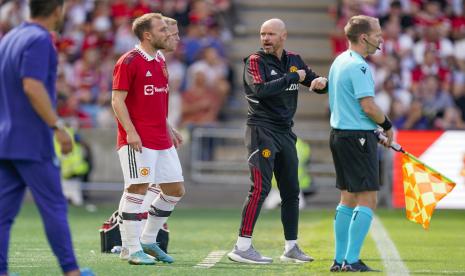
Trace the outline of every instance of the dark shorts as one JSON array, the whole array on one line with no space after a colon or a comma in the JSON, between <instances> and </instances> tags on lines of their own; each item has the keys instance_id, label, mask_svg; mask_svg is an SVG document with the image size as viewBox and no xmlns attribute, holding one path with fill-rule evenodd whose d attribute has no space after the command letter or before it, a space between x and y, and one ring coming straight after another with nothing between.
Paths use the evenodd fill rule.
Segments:
<instances>
[{"instance_id":1,"label":"dark shorts","mask_svg":"<svg viewBox=\"0 0 465 276\"><path fill-rule=\"evenodd\" d=\"M340 130L332 129L330 136L330 146L336 170L336 187L342 190L346 190L349 192L379 191L379 167L377 155L377 147L378 141L373 131L353 130Z\"/></svg>"}]
</instances>

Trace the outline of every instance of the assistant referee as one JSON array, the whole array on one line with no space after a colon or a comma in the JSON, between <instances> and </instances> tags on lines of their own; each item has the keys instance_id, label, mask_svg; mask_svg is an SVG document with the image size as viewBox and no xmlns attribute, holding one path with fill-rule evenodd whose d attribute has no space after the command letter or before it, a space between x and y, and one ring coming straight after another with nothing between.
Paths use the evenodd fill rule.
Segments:
<instances>
[{"instance_id":1,"label":"assistant referee","mask_svg":"<svg viewBox=\"0 0 465 276\"><path fill-rule=\"evenodd\" d=\"M336 187L341 190L341 200L336 209L336 214L334 223L335 241L335 260L329 271L373 271L360 260L359 256L362 245L370 227L377 199L377 192L379 188L379 169L377 157L377 138L374 132L378 125L382 127L388 140L381 142L385 147L391 144L393 134L391 122L374 102L375 86L370 67L366 60L367 56L376 52L383 40L381 27L377 18L361 15L350 18L344 30L349 43L349 49L341 54L334 60L329 73L329 98L331 115L330 122L332 128L330 136L330 146L336 170Z\"/></svg>"}]
</instances>

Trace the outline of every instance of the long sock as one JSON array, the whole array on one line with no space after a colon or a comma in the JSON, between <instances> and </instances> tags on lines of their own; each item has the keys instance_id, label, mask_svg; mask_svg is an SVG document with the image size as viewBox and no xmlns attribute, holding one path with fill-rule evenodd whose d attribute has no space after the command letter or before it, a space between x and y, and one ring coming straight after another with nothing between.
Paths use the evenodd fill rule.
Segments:
<instances>
[{"instance_id":1,"label":"long sock","mask_svg":"<svg viewBox=\"0 0 465 276\"><path fill-rule=\"evenodd\" d=\"M129 250L129 254L132 254L138 251L142 250L139 240L139 232L138 228L140 224L140 220L141 208L144 197L144 195L130 193L126 193L124 202L123 207L123 227L125 230L127 240L126 243Z\"/></svg>"},{"instance_id":2,"label":"long sock","mask_svg":"<svg viewBox=\"0 0 465 276\"><path fill-rule=\"evenodd\" d=\"M120 234L122 243L122 247L125 248L127 247L127 240L125 228L123 226L123 222L122 215L124 202L125 200L126 192L123 192L123 194L120 200L120 201L118 209L118 219Z\"/></svg>"},{"instance_id":3,"label":"long sock","mask_svg":"<svg viewBox=\"0 0 465 276\"><path fill-rule=\"evenodd\" d=\"M149 212L152 202L158 197L161 191L158 185L152 184L148 189L143 201L142 206L142 213ZM141 236L146 224L147 220L148 219L144 219L140 221L139 230L139 236Z\"/></svg>"},{"instance_id":4,"label":"long sock","mask_svg":"<svg viewBox=\"0 0 465 276\"><path fill-rule=\"evenodd\" d=\"M146 212L148 212L150 209L151 205L159 195L161 191L158 185L150 185L148 189L146 194L142 205L142 209Z\"/></svg>"},{"instance_id":5,"label":"long sock","mask_svg":"<svg viewBox=\"0 0 465 276\"><path fill-rule=\"evenodd\" d=\"M155 200L152 204L147 220L147 221L140 239L141 242L145 244L155 243L159 231L167 220L171 213L174 209L176 204L180 201L181 197L169 196L165 195L161 193Z\"/></svg>"},{"instance_id":6,"label":"long sock","mask_svg":"<svg viewBox=\"0 0 465 276\"><path fill-rule=\"evenodd\" d=\"M340 204L336 207L336 212L334 222L335 247L335 255L334 259L341 264L343 261L347 250L347 246L349 237L349 228L354 209L344 205Z\"/></svg>"},{"instance_id":7,"label":"long sock","mask_svg":"<svg viewBox=\"0 0 465 276\"><path fill-rule=\"evenodd\" d=\"M252 239L248 237L244 237L238 236L238 238L236 244L237 248L242 251L249 249L252 243Z\"/></svg>"},{"instance_id":8,"label":"long sock","mask_svg":"<svg viewBox=\"0 0 465 276\"><path fill-rule=\"evenodd\" d=\"M285 252L289 252L297 243L297 240L285 240Z\"/></svg>"},{"instance_id":9,"label":"long sock","mask_svg":"<svg viewBox=\"0 0 465 276\"><path fill-rule=\"evenodd\" d=\"M364 206L357 206L354 210L351 222L349 229L349 236L348 247L345 258L349 264L356 262L359 260L360 253L362 245L370 227L373 215L373 211L369 208Z\"/></svg>"}]
</instances>

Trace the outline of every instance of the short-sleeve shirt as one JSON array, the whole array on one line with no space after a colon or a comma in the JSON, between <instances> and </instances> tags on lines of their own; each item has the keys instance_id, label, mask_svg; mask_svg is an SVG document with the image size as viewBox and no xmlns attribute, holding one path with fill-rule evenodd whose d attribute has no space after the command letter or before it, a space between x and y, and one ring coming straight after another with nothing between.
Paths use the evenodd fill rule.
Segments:
<instances>
[{"instance_id":1,"label":"short-sleeve shirt","mask_svg":"<svg viewBox=\"0 0 465 276\"><path fill-rule=\"evenodd\" d=\"M168 131L167 125L169 85L168 84L168 73L164 59L157 53L155 57L151 56L138 47L121 56L114 68L112 91L125 91L128 93L125 101L129 114L131 120L136 130L142 141L144 147L156 150L162 150L170 148L173 144ZM127 144L127 134L120 122L118 120L117 149Z\"/></svg>"},{"instance_id":2,"label":"short-sleeve shirt","mask_svg":"<svg viewBox=\"0 0 465 276\"><path fill-rule=\"evenodd\" d=\"M57 72L57 56L51 35L47 29L35 23L25 22L13 29L0 40L0 159L14 159L40 161L48 160L54 157L53 138L53 131L39 116L33 108L23 89L23 78L32 78L41 82L45 87L54 107L56 103L55 85Z\"/></svg>"},{"instance_id":3,"label":"short-sleeve shirt","mask_svg":"<svg viewBox=\"0 0 465 276\"><path fill-rule=\"evenodd\" d=\"M359 102L362 97L375 97L375 85L370 67L363 57L354 51L348 50L339 55L334 61L330 68L329 77L329 99L331 115L330 122L331 127L336 129L353 130L373 130L377 127L375 122L369 118L363 110Z\"/></svg>"}]
</instances>

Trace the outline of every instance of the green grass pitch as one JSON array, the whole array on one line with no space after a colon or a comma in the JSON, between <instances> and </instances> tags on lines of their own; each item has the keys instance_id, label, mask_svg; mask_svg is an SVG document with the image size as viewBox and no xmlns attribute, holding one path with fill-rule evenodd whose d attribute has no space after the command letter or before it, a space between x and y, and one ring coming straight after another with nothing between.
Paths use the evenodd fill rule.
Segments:
<instances>
[{"instance_id":1,"label":"green grass pitch","mask_svg":"<svg viewBox=\"0 0 465 276\"><path fill-rule=\"evenodd\" d=\"M215 266L207 269L193 267L199 263L212 251L219 250L229 251L235 243L240 215L240 210L206 209L189 209L181 207L174 212L170 222L170 238L169 251L176 260L174 264L158 264L154 266L131 266L112 254L101 254L98 230L101 224L114 209L102 207L92 214L81 208L70 208L69 216L71 224L75 249L81 266L90 267L99 275L123 276L136 275L295 275L328 275L328 268L332 262L333 250L332 226L333 210L306 210L301 212L300 221L299 243L304 250L315 258L314 262L301 265L280 263L279 258L283 249L283 237L279 211L262 212L254 234L254 245L261 253L274 258L274 263L266 266L237 264L229 261L225 255ZM429 231L424 231L421 226L407 221L402 210L379 210L377 213L397 248L402 259L412 275L465 275L465 212L441 210L436 211ZM27 203L23 208L13 228L9 254L10 272L16 272L20 275L61 275L56 260L51 252L45 238L38 212L33 204ZM372 267L384 270L383 263L373 241L369 235L362 252L362 258Z\"/></svg>"}]
</instances>

